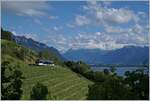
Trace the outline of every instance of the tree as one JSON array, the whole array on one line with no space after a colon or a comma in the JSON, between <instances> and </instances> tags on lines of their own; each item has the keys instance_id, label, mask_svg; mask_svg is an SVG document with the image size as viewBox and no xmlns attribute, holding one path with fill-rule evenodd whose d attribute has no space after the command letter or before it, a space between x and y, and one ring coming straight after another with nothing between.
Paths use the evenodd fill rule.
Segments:
<instances>
[{"instance_id":1,"label":"tree","mask_svg":"<svg viewBox=\"0 0 150 101\"><path fill-rule=\"evenodd\" d=\"M144 73L144 71L142 70L137 70L135 71L129 72L128 70L125 74L125 76L126 76L124 80L124 83L129 85L132 89L133 94L134 92L134 96L135 96L139 99L145 100L149 99L149 75Z\"/></svg>"},{"instance_id":2,"label":"tree","mask_svg":"<svg viewBox=\"0 0 150 101\"><path fill-rule=\"evenodd\" d=\"M12 40L12 33L8 31L4 31L1 27L1 39L10 40Z\"/></svg>"},{"instance_id":3,"label":"tree","mask_svg":"<svg viewBox=\"0 0 150 101\"><path fill-rule=\"evenodd\" d=\"M90 67L88 65L81 61L80 61L76 63L76 72L84 75L86 73L89 71L90 71Z\"/></svg>"},{"instance_id":4,"label":"tree","mask_svg":"<svg viewBox=\"0 0 150 101\"><path fill-rule=\"evenodd\" d=\"M41 59L42 59L42 52L39 52L38 54L38 58Z\"/></svg>"},{"instance_id":5,"label":"tree","mask_svg":"<svg viewBox=\"0 0 150 101\"><path fill-rule=\"evenodd\" d=\"M104 82L106 79L107 81L107 79L109 75L107 75L100 71L95 71L93 74L94 81L97 82Z\"/></svg>"},{"instance_id":6,"label":"tree","mask_svg":"<svg viewBox=\"0 0 150 101\"><path fill-rule=\"evenodd\" d=\"M10 64L8 61L4 61L2 64L2 69L1 67L2 71L2 75L1 73L2 81L1 87L2 89L2 97L0 97L4 100L18 100L21 98L22 92L22 88L21 90L22 84L22 78L23 80L22 72L16 69L17 66L18 69L18 66L14 65L16 66L11 65Z\"/></svg>"},{"instance_id":7,"label":"tree","mask_svg":"<svg viewBox=\"0 0 150 101\"><path fill-rule=\"evenodd\" d=\"M108 75L109 74L109 70L108 69L104 69L104 74Z\"/></svg>"},{"instance_id":8,"label":"tree","mask_svg":"<svg viewBox=\"0 0 150 101\"><path fill-rule=\"evenodd\" d=\"M31 96L30 94L32 100L46 100L48 92L48 90L47 86L45 86L41 83L38 82L35 86L34 85L31 92Z\"/></svg>"},{"instance_id":9,"label":"tree","mask_svg":"<svg viewBox=\"0 0 150 101\"><path fill-rule=\"evenodd\" d=\"M112 76L116 76L117 75L116 70L116 69L113 65L112 67L111 65L110 70L112 74Z\"/></svg>"},{"instance_id":10,"label":"tree","mask_svg":"<svg viewBox=\"0 0 150 101\"><path fill-rule=\"evenodd\" d=\"M110 69L110 70L113 74L114 72L115 74L116 68L112 66Z\"/></svg>"},{"instance_id":11,"label":"tree","mask_svg":"<svg viewBox=\"0 0 150 101\"><path fill-rule=\"evenodd\" d=\"M81 61L76 62L70 61L66 61L68 62L64 62L65 65L72 70L77 73L81 74L82 75L86 75L86 72L87 74L90 70L91 72L90 66Z\"/></svg>"},{"instance_id":12,"label":"tree","mask_svg":"<svg viewBox=\"0 0 150 101\"><path fill-rule=\"evenodd\" d=\"M89 90L88 99L91 100L121 100L132 99L131 96L132 98L131 94L132 95L130 92L130 88L129 88L120 81L119 79L115 78L110 78L110 79L105 81L101 83L96 83L93 85L89 86Z\"/></svg>"}]
</instances>

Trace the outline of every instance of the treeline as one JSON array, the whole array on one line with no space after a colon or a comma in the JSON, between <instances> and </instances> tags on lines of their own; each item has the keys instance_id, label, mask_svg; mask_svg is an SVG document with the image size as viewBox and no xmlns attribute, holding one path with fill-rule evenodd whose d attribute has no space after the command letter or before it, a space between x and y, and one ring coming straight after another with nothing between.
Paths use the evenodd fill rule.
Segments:
<instances>
[{"instance_id":1,"label":"treeline","mask_svg":"<svg viewBox=\"0 0 150 101\"><path fill-rule=\"evenodd\" d=\"M64 62L65 65L73 71L83 76L92 81L97 82L102 82L106 79L115 75L116 75L115 70L115 69L113 66L110 70L110 72L108 69L104 69L104 71L103 72L97 71L93 71L90 67L90 66L85 63L81 61L76 62L70 61L66 61L68 62Z\"/></svg>"},{"instance_id":2,"label":"treeline","mask_svg":"<svg viewBox=\"0 0 150 101\"><path fill-rule=\"evenodd\" d=\"M129 64L131 65L127 64L129 65L125 64L127 65L123 64L101 64L93 65L95 64L89 66L98 67L148 67L150 65L146 63L146 59L144 64L144 61L143 64L135 65L133 65Z\"/></svg>"},{"instance_id":3,"label":"treeline","mask_svg":"<svg viewBox=\"0 0 150 101\"><path fill-rule=\"evenodd\" d=\"M1 70L1 98L3 100L17 100L21 99L22 93L23 95L22 87L23 81L25 78L23 77L23 73L17 68L20 68L19 65L13 65L8 62L9 61L4 61L3 63L2 61ZM53 99L53 100L57 98L53 96L51 96L50 90L49 92L47 86L46 86L41 83L37 82L33 87L30 93L30 99L33 100L42 100Z\"/></svg>"},{"instance_id":4,"label":"treeline","mask_svg":"<svg viewBox=\"0 0 150 101\"><path fill-rule=\"evenodd\" d=\"M1 29L1 39L3 39L13 41L13 37L12 39L13 35L10 31L7 31L2 28Z\"/></svg>"},{"instance_id":5,"label":"treeline","mask_svg":"<svg viewBox=\"0 0 150 101\"><path fill-rule=\"evenodd\" d=\"M87 78L88 79L93 81L94 83L93 85L89 85L89 89L87 99L92 100L145 100L149 99L149 78L148 74L146 74L145 75L144 70L138 70L130 72L129 71L125 72L125 76L117 76L116 72L115 71L115 67L111 67L110 71L106 69L105 68L103 72L99 71L92 71L88 65L81 61L78 62L68 61L64 63L66 64L65 65L73 71Z\"/></svg>"}]
</instances>

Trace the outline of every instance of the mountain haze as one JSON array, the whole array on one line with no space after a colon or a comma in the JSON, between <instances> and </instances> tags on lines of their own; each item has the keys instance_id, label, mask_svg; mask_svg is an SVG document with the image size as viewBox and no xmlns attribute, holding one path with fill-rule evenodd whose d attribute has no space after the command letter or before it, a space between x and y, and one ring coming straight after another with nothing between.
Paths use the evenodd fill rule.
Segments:
<instances>
[{"instance_id":1,"label":"mountain haze","mask_svg":"<svg viewBox=\"0 0 150 101\"><path fill-rule=\"evenodd\" d=\"M13 38L16 42L17 43L22 45L33 50L37 52L41 52L46 50L54 54L59 58L62 60L64 60L64 59L56 48L47 46L46 44L36 41L30 38L26 38L25 36L13 36Z\"/></svg>"},{"instance_id":2,"label":"mountain haze","mask_svg":"<svg viewBox=\"0 0 150 101\"><path fill-rule=\"evenodd\" d=\"M148 55L149 57L149 51L148 47L144 46L146 47L131 46L127 46L119 49L113 50L109 50L93 49L83 49L73 50L71 49L69 50L65 53L63 55L66 59L76 61L80 60L84 61L89 64L129 64L133 65L138 64L148 64L148 59L149 61Z\"/></svg>"}]
</instances>

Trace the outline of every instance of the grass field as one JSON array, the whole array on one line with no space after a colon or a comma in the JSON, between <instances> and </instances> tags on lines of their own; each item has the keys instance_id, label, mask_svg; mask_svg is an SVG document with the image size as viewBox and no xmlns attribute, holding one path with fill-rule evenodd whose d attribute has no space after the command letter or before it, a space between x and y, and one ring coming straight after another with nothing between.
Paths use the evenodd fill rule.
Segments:
<instances>
[{"instance_id":1,"label":"grass field","mask_svg":"<svg viewBox=\"0 0 150 101\"><path fill-rule=\"evenodd\" d=\"M65 100L69 99L76 100L81 99L79 100L85 99L88 92L88 85L93 83L82 76L73 72L69 69L58 65L52 66L54 67L46 66L35 66L27 65L33 61L35 61L36 57L35 53L31 50L16 44L10 41L2 40L2 62L6 60L11 62L11 64L20 65L19 68L22 71L23 75L26 78L23 80L23 84L22 86L23 92L22 97L21 99L25 100L29 100L30 98L30 91L31 91L33 86L38 82L42 83L47 86L49 91L50 91L51 95L56 97L56 99L61 100ZM18 55L24 56L25 59L22 60ZM27 52L23 55L23 53L22 52Z\"/></svg>"},{"instance_id":2,"label":"grass field","mask_svg":"<svg viewBox=\"0 0 150 101\"><path fill-rule=\"evenodd\" d=\"M25 100L29 100L30 98L30 92L33 86L38 82L42 83L47 86L49 91L52 96L56 97L57 100L68 100L66 99L73 100L82 100L86 99L86 98L88 91L88 85L93 83L82 76L71 71L70 69L62 67L57 65L53 66L32 66L22 63L23 62L18 60L11 58L13 57L9 57L9 59L2 59L5 60L13 60L13 64L17 64L20 65L19 71L20 69L23 73L23 77L24 75L25 79L23 79L23 83L22 87L23 91L22 98L20 99Z\"/></svg>"},{"instance_id":3,"label":"grass field","mask_svg":"<svg viewBox=\"0 0 150 101\"><path fill-rule=\"evenodd\" d=\"M23 83L23 94L22 99L30 99L30 92L33 86L36 82L40 82L47 86L48 86L49 91L50 91L52 96L54 96L58 99L64 100L69 99L86 99L86 97L88 90L88 85L92 83L91 82L79 75L69 70L69 69L58 66L51 67L45 66L47 67L31 66L25 66L22 70L24 74L25 79L26 78Z\"/></svg>"}]
</instances>

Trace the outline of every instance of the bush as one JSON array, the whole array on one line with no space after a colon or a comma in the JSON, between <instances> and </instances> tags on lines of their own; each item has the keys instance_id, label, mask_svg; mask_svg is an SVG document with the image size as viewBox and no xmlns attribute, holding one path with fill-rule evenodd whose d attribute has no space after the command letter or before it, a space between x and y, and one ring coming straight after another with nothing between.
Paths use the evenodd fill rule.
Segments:
<instances>
[{"instance_id":1,"label":"bush","mask_svg":"<svg viewBox=\"0 0 150 101\"><path fill-rule=\"evenodd\" d=\"M48 90L47 86L42 85L44 84L38 83L32 88L31 95L31 99L34 100L46 100L48 92Z\"/></svg>"},{"instance_id":2,"label":"bush","mask_svg":"<svg viewBox=\"0 0 150 101\"><path fill-rule=\"evenodd\" d=\"M95 83L94 85L90 86L89 85L89 90L88 99L91 100L120 100L133 99L131 98L132 94L130 92L130 87L129 89L126 85L122 84L122 82L120 80L113 78L110 79L104 82L100 83Z\"/></svg>"},{"instance_id":3,"label":"bush","mask_svg":"<svg viewBox=\"0 0 150 101\"><path fill-rule=\"evenodd\" d=\"M108 75L109 74L109 70L108 69L104 69L104 74Z\"/></svg>"},{"instance_id":4,"label":"bush","mask_svg":"<svg viewBox=\"0 0 150 101\"><path fill-rule=\"evenodd\" d=\"M106 80L109 75L108 76L109 72L110 71L105 71L108 73L105 73L98 71L95 72L91 70L90 66L81 61L76 62L70 61L66 61L68 62L64 62L65 65L73 71L80 74L88 79L89 79L96 82L102 82Z\"/></svg>"},{"instance_id":5,"label":"bush","mask_svg":"<svg viewBox=\"0 0 150 101\"><path fill-rule=\"evenodd\" d=\"M135 71L130 72L128 70L125 74L126 78L124 79L124 83L128 85L132 88L132 91L137 98L140 99L145 100L149 99L149 75L148 74L144 74L144 71L142 70L137 70Z\"/></svg>"},{"instance_id":6,"label":"bush","mask_svg":"<svg viewBox=\"0 0 150 101\"><path fill-rule=\"evenodd\" d=\"M11 64L7 61L4 61L2 64L1 71L2 69L2 75L1 73L2 81L1 87L2 93L1 97L3 101L4 100L18 100L21 98L22 92L22 88L21 90L22 85L22 81L23 77L22 76L22 72L16 69L16 66L18 69L18 66L14 65L9 65Z\"/></svg>"},{"instance_id":7,"label":"bush","mask_svg":"<svg viewBox=\"0 0 150 101\"><path fill-rule=\"evenodd\" d=\"M103 72L97 71L93 73L93 77L95 82L104 82L106 79L107 81L107 79L109 75L104 74Z\"/></svg>"},{"instance_id":8,"label":"bush","mask_svg":"<svg viewBox=\"0 0 150 101\"><path fill-rule=\"evenodd\" d=\"M81 74L82 75L86 75L87 72L91 71L90 66L89 66L83 62L81 61L76 62L70 61L66 61L68 62L64 62L65 65L72 70L77 73Z\"/></svg>"}]
</instances>

